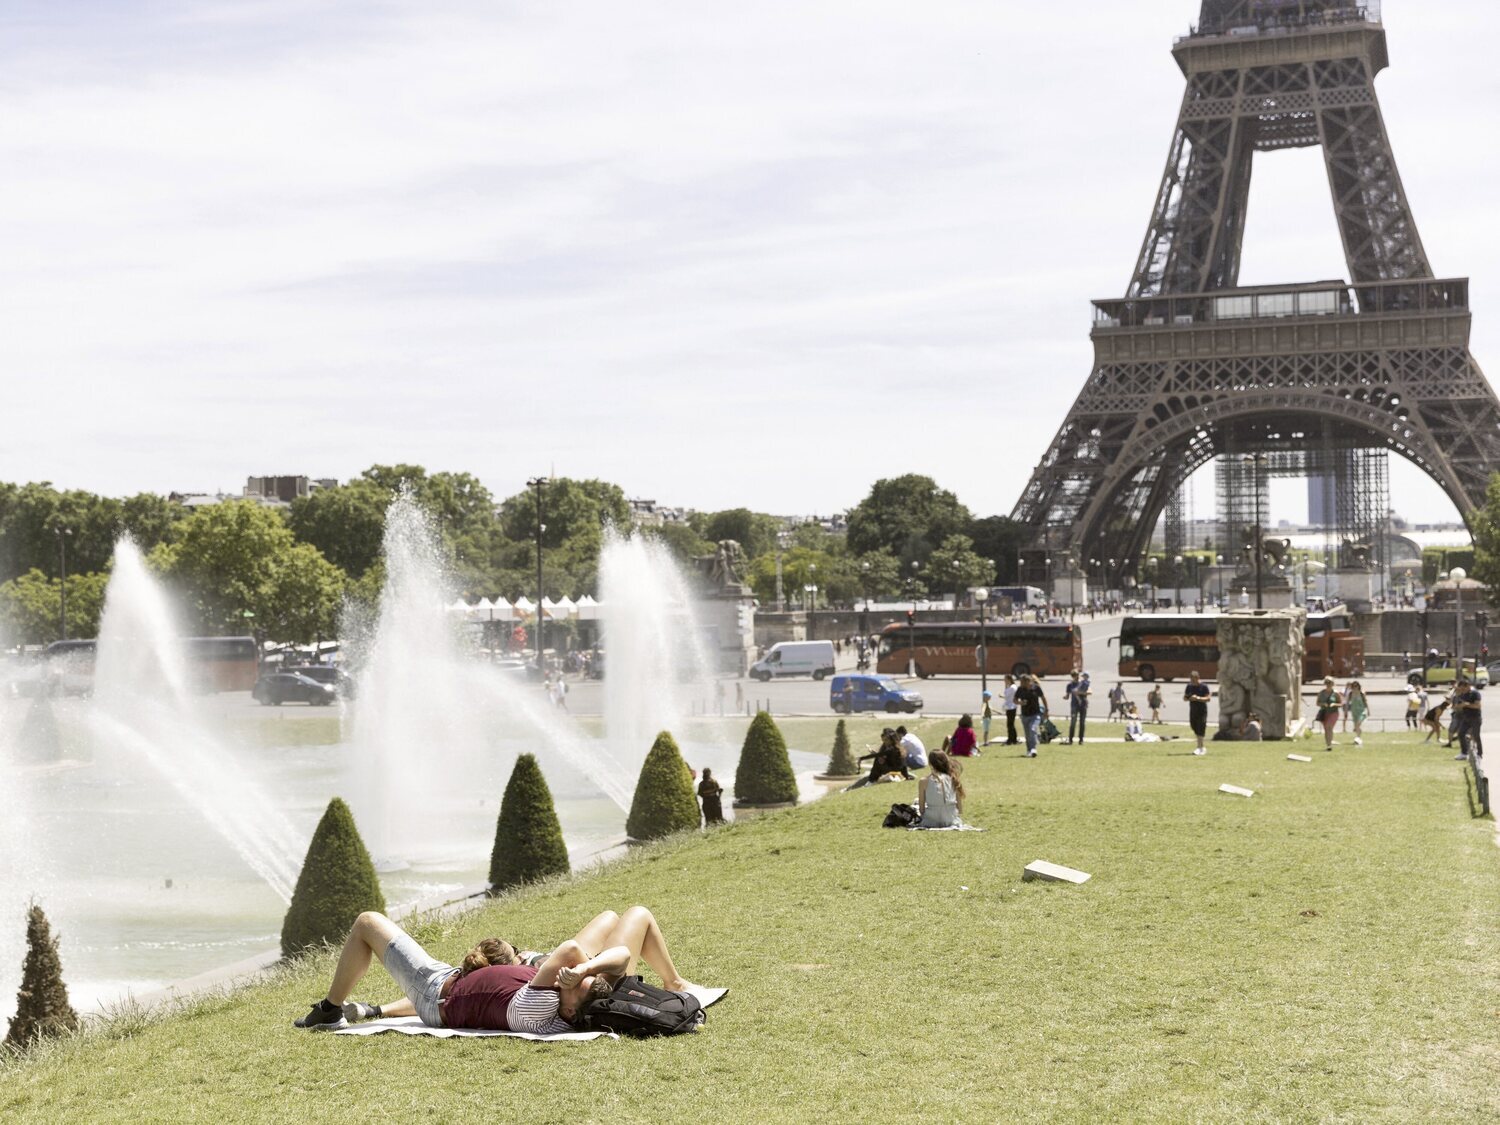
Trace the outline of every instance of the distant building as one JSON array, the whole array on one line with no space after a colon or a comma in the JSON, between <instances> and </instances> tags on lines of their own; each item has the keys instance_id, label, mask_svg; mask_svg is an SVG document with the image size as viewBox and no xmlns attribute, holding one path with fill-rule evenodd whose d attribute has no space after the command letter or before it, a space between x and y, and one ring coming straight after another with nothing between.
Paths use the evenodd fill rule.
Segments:
<instances>
[{"instance_id":1,"label":"distant building","mask_svg":"<svg viewBox=\"0 0 1500 1125\"><path fill-rule=\"evenodd\" d=\"M668 507L660 504L653 499L627 499L634 520L638 525L647 527L686 523L692 509Z\"/></svg>"},{"instance_id":2,"label":"distant building","mask_svg":"<svg viewBox=\"0 0 1500 1125\"><path fill-rule=\"evenodd\" d=\"M275 502L288 505L295 499L306 496L321 489L337 487L337 480L330 478L309 478L305 476L252 476L248 478L242 494L244 498Z\"/></svg>"}]
</instances>

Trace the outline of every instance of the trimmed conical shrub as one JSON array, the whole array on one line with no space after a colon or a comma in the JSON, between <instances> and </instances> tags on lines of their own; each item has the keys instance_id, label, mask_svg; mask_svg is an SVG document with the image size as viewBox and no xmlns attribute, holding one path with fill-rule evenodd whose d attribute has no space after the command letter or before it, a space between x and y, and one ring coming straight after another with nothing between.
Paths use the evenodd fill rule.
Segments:
<instances>
[{"instance_id":1,"label":"trimmed conical shrub","mask_svg":"<svg viewBox=\"0 0 1500 1125\"><path fill-rule=\"evenodd\" d=\"M836 726L832 751L825 774L830 777L845 777L856 776L860 772L851 750L844 719L839 719Z\"/></svg>"},{"instance_id":2,"label":"trimmed conical shrub","mask_svg":"<svg viewBox=\"0 0 1500 1125\"><path fill-rule=\"evenodd\" d=\"M371 858L357 830L351 811L339 797L332 798L314 833L284 921L281 939L282 954L289 958L309 948L343 941L357 916L364 911L385 912L385 902Z\"/></svg>"},{"instance_id":3,"label":"trimmed conical shrub","mask_svg":"<svg viewBox=\"0 0 1500 1125\"><path fill-rule=\"evenodd\" d=\"M56 1036L78 1029L79 1019L69 1002L56 941L47 918L39 906L31 904L27 917L27 953L24 960L22 981L18 992L16 1013L10 1022L5 1045L22 1051L39 1039Z\"/></svg>"},{"instance_id":4,"label":"trimmed conical shrub","mask_svg":"<svg viewBox=\"0 0 1500 1125\"><path fill-rule=\"evenodd\" d=\"M796 779L790 763L784 738L769 713L762 711L756 714L747 732L737 770L734 788L736 805L763 805L795 803L798 795Z\"/></svg>"},{"instance_id":5,"label":"trimmed conical shrub","mask_svg":"<svg viewBox=\"0 0 1500 1125\"><path fill-rule=\"evenodd\" d=\"M570 872L568 855L550 791L535 756L524 752L517 759L505 791L498 819L489 872L490 890L495 891Z\"/></svg>"},{"instance_id":6,"label":"trimmed conical shrub","mask_svg":"<svg viewBox=\"0 0 1500 1125\"><path fill-rule=\"evenodd\" d=\"M642 767L626 826L627 836L636 840L649 840L700 827L700 816L691 774L671 733L663 730L655 740Z\"/></svg>"}]
</instances>

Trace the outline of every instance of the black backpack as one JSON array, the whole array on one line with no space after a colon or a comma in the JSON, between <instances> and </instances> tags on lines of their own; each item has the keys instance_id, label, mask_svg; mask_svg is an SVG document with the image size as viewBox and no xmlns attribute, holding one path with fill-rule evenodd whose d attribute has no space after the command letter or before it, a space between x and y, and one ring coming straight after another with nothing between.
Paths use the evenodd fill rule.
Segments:
<instances>
[{"instance_id":1,"label":"black backpack","mask_svg":"<svg viewBox=\"0 0 1500 1125\"><path fill-rule=\"evenodd\" d=\"M583 1029L608 1031L627 1036L644 1038L694 1032L704 1023L706 1016L699 1001L690 994L670 991L645 983L640 976L626 976L608 994L587 1000L583 1008L581 1022Z\"/></svg>"},{"instance_id":2,"label":"black backpack","mask_svg":"<svg viewBox=\"0 0 1500 1125\"><path fill-rule=\"evenodd\" d=\"M909 827L914 824L920 819L920 815L915 808L908 804L898 803L892 805L890 811L886 816L883 823L883 827L890 828L902 828Z\"/></svg>"}]
</instances>

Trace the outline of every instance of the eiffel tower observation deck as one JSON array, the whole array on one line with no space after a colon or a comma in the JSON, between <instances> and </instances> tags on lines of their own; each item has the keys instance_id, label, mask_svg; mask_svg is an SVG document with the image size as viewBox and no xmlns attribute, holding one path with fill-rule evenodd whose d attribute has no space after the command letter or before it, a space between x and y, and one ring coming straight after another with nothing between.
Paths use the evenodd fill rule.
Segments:
<instances>
[{"instance_id":1,"label":"eiffel tower observation deck","mask_svg":"<svg viewBox=\"0 0 1500 1125\"><path fill-rule=\"evenodd\" d=\"M1466 520L1483 504L1491 473L1500 468L1500 402L1469 352L1470 318L1467 278L1435 278L1408 205L1377 99L1373 80L1389 63L1378 4L1302 0L1204 0L1198 24L1172 47L1187 88L1138 261L1124 297L1094 301L1094 369L1015 508L1014 517L1031 528L1033 555L1047 554L1049 571L1084 570L1114 587L1141 569L1159 517L1195 471L1214 460L1252 458L1278 475L1345 474L1361 455L1402 456L1436 480ZM1348 270L1348 278L1243 288L1238 277L1255 154L1321 146Z\"/></svg>"}]
</instances>

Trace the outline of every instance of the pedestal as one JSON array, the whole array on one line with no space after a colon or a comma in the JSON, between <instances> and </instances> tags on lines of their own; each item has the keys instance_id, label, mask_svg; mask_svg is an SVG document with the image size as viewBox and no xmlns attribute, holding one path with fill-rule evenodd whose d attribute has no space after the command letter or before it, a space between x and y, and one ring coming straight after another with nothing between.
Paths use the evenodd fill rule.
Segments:
<instances>
[{"instance_id":1,"label":"pedestal","mask_svg":"<svg viewBox=\"0 0 1500 1125\"><path fill-rule=\"evenodd\" d=\"M1219 730L1238 733L1247 714L1254 712L1261 721L1263 739L1285 739L1291 726L1301 718L1301 681L1305 640L1306 612L1297 608L1258 611L1233 611L1220 617L1217 624L1217 642L1220 654L1218 677Z\"/></svg>"}]
</instances>

